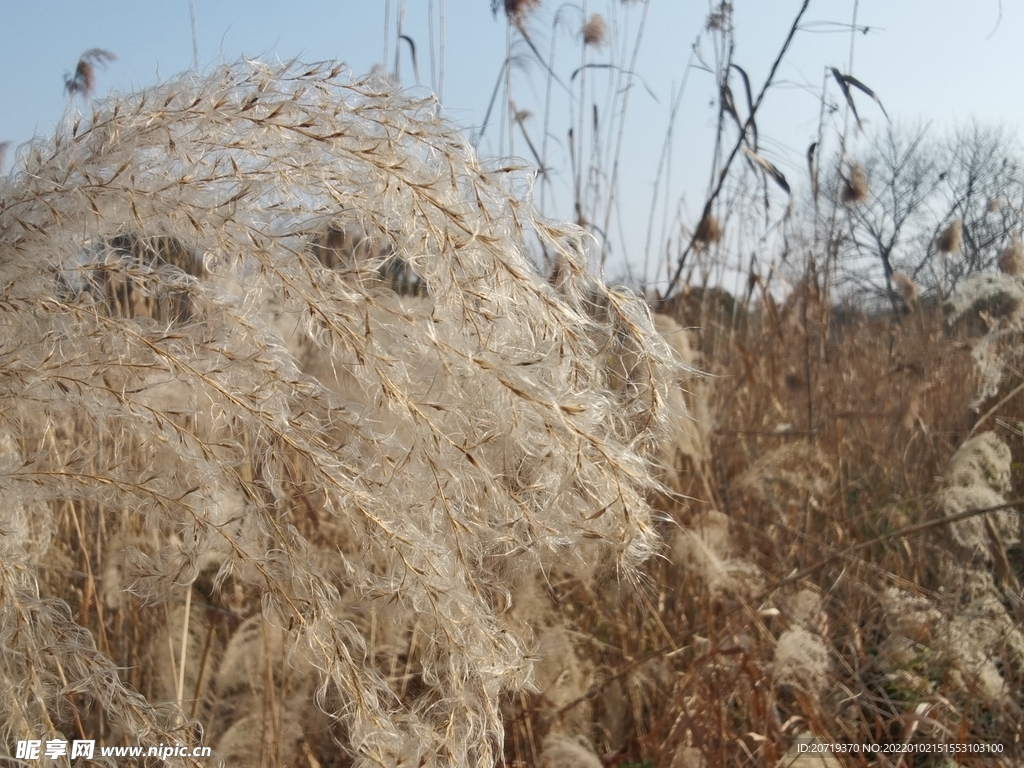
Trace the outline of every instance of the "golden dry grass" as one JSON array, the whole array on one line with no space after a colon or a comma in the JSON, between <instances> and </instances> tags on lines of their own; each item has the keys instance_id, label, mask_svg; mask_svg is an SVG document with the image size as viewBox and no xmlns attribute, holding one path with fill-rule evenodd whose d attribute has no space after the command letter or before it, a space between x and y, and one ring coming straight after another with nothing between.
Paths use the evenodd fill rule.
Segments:
<instances>
[{"instance_id":1,"label":"golden dry grass","mask_svg":"<svg viewBox=\"0 0 1024 768\"><path fill-rule=\"evenodd\" d=\"M1018 419L1024 411L1016 381L1010 381L977 412L970 407L981 381L971 349L978 339L950 329L940 312L921 311L895 318L836 314L799 291L774 312L750 315L742 326L716 310L704 315L704 336L728 340L702 361L715 377L700 391L710 418L707 456L685 462L681 499L665 501L673 522L663 530L669 548L649 568L644 593L631 599L570 576L552 580L550 599L577 640L575 662L590 670L591 685L569 706L543 698L521 702L511 726L507 764L529 766L548 733L566 731L565 719L585 710L594 752L615 765L704 766L789 764L798 741L999 744L1002 757L961 757L961 765L1010 765L1020 746L1024 656L1020 512L1003 512L958 523L943 524L942 516L1010 500L1019 481L1015 458L1024 447ZM839 765L884 764L876 757L837 757ZM1016 359L1016 341L1003 339L1003 352ZM972 458L980 434L988 452ZM920 755L914 765L946 764ZM900 537L895 532L915 526L923 529ZM957 466L981 468L965 476Z\"/></svg>"}]
</instances>

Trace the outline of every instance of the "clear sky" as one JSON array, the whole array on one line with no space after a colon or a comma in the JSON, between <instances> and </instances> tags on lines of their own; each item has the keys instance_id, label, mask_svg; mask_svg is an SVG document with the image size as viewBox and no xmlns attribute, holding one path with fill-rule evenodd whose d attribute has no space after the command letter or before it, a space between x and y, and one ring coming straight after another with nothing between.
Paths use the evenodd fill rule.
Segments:
<instances>
[{"instance_id":1,"label":"clear sky","mask_svg":"<svg viewBox=\"0 0 1024 768\"><path fill-rule=\"evenodd\" d=\"M763 154L786 174L795 190L806 184L805 151L817 137L823 76L828 65L850 73L850 24L856 14L852 74L876 91L894 122L933 121L936 128L973 119L1019 129L1024 103L1018 92L1024 34L1024 4L1002 0L813 0L758 119ZM194 0L201 70L242 57L346 61L358 75L387 59L387 70L393 70L397 21L404 7L404 33L416 43L421 91L436 90L443 70L442 104L449 116L472 132L480 126L506 54L506 24L501 13L495 20L488 0L296 0L292 2ZM67 106L62 83L84 50L103 47L118 56L97 76L97 97L113 90L138 90L193 67L193 47L188 0L163 1L113 0L19 2L0 0L3 40L0 52L0 139L18 145L35 135L49 135ZM714 77L696 65L687 70L696 39L707 62L714 61L712 38L705 30L711 4L689 0L650 0L636 71L651 92L638 85L630 93L624 136L616 233L608 272L642 269L653 187L675 90L686 80L673 135L669 207L692 226L701 209L713 155L716 112ZM644 8L643 1L584 0L585 6L544 1L527 26L543 56L555 45L555 74L578 94L579 78L569 79L582 60L580 30L584 14L601 13L629 48L589 48L587 62L628 61ZM801 0L734 0L735 61L749 73L755 92L763 81L800 6ZM573 219L567 129L580 124L567 96L555 85L547 149L554 184L546 190L545 210ZM540 144L547 79L544 66L520 44L512 74L512 94L518 109L532 112L526 128ZM478 148L487 155L509 151L508 131L499 106ZM588 85L600 106L607 104L609 70L590 69ZM401 84L415 88L417 81L406 46L402 48ZM885 118L867 99L858 106L869 127L881 125ZM603 121L604 145L610 157L617 129ZM512 152L529 156L520 133L513 132ZM440 61L440 10L444 8L444 60ZM827 99L837 106L842 97L830 82ZM732 87L743 112L742 85L734 79ZM590 96L584 133L590 132ZM11 151L2 170L13 167Z\"/></svg>"}]
</instances>

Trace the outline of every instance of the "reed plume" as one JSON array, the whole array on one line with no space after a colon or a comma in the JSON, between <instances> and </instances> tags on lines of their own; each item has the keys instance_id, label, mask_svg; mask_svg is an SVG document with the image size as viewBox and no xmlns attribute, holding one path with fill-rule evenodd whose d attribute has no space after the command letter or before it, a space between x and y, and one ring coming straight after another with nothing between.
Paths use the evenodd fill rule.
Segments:
<instances>
[{"instance_id":1,"label":"reed plume","mask_svg":"<svg viewBox=\"0 0 1024 768\"><path fill-rule=\"evenodd\" d=\"M116 60L116 56L110 51L98 48L94 48L86 51L81 55L73 75L65 75L65 91L70 96L80 95L87 98L92 95L95 87L95 73L96 67L104 68L111 61Z\"/></svg>"},{"instance_id":2,"label":"reed plume","mask_svg":"<svg viewBox=\"0 0 1024 768\"><path fill-rule=\"evenodd\" d=\"M203 718L210 663L184 656L202 651L204 629L188 611L174 610L160 655L179 667L148 698L131 690L118 670L126 661L98 651L92 633L74 620L64 579L40 579L58 510L72 510L82 538L120 530L138 541L115 572L144 608L205 594L216 604L235 583L241 610L274 627L294 664L319 681L316 697L358 765L492 765L501 754L500 695L530 681L529 649L504 621L510 582L585 551L629 579L658 544L647 496L654 487L654 448L674 415L667 392L679 369L641 300L587 275L585 233L544 219L512 192L507 174L488 170L431 99L414 99L375 79L352 80L338 64L268 66L250 61L100 103L92 114L25 151L22 172L4 187L0 208L0 432L4 437L0 553L1 720L4 738L57 738L71 726L55 718L71 691L95 700L116 739L138 743L179 742L192 717ZM393 630L419 637L410 659L421 685L399 684L367 660L372 631L356 617L392 607ZM155 317L143 301L113 306L97 288L98 273L127 282L140 297L178 296L187 309ZM324 257L324 232L355 232L381 246L359 250L356 268ZM532 237L558 256L565 269L556 291L531 265L527 244ZM627 349L634 362L627 387L611 388L602 350ZM418 276L424 295L407 299L377 276L396 266ZM296 356L293 333L323 362L320 376ZM94 602L85 601L82 621L108 633ZM68 90L88 92L90 70L84 67ZM175 242L187 250L183 260L156 257ZM89 572L107 574L106 563L89 561Z\"/></svg>"}]
</instances>

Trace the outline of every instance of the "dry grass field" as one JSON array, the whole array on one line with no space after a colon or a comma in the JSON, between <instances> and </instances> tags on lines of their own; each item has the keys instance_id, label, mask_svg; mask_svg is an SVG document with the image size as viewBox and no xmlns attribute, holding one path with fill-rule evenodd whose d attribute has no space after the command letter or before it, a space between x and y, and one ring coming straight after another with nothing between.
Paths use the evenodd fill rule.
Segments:
<instances>
[{"instance_id":1,"label":"dry grass field","mask_svg":"<svg viewBox=\"0 0 1024 768\"><path fill-rule=\"evenodd\" d=\"M693 435L678 442L671 483L685 498L664 498L666 552L646 568L646 589L625 598L568 576L548 589L552 604L562 606L564 639L576 648L570 663L553 654L575 676L562 678L542 660L551 688L522 702L511 740L510 764L535 765L537 733L584 733L607 763L636 766L797 765L1000 765L992 755L844 755L793 762L800 744L820 742L866 745L1000 744L1008 766L1019 752L1024 682L1021 520L1016 501L1021 444L1020 381L1013 372L973 411L982 378L972 352L982 342L947 323L941 313L914 313L898 319L838 318L811 298L795 293L784 307L744 316L743 331L735 331L736 318L708 317L698 338L717 338L714 356L696 358L712 376L689 385ZM992 351L1014 372L1020 332L1006 329Z\"/></svg>"}]
</instances>

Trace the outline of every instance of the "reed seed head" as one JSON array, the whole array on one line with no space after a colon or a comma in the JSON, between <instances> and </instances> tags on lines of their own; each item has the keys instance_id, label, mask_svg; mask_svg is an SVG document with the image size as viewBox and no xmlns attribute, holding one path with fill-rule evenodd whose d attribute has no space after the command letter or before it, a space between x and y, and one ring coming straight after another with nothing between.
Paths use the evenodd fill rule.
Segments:
<instances>
[{"instance_id":1,"label":"reed seed head","mask_svg":"<svg viewBox=\"0 0 1024 768\"><path fill-rule=\"evenodd\" d=\"M729 21L732 10L732 4L728 2L722 2L718 7L709 14L706 23L706 29L714 31L727 29L729 25Z\"/></svg>"},{"instance_id":2,"label":"reed seed head","mask_svg":"<svg viewBox=\"0 0 1024 768\"><path fill-rule=\"evenodd\" d=\"M95 85L95 67L105 68L108 62L116 60L116 56L110 51L98 48L94 48L83 53L78 62L73 76L65 76L65 90L69 96L81 95L88 98L93 92Z\"/></svg>"},{"instance_id":3,"label":"reed seed head","mask_svg":"<svg viewBox=\"0 0 1024 768\"><path fill-rule=\"evenodd\" d=\"M1019 235L1014 234L1010 244L1006 248L1002 250L998 258L998 268L1005 274L1018 277L1024 275L1024 244L1022 244Z\"/></svg>"},{"instance_id":4,"label":"reed seed head","mask_svg":"<svg viewBox=\"0 0 1024 768\"><path fill-rule=\"evenodd\" d=\"M956 217L939 235L936 241L936 246L939 252L943 254L948 254L961 251L962 241L962 219Z\"/></svg>"},{"instance_id":5,"label":"reed seed head","mask_svg":"<svg viewBox=\"0 0 1024 768\"><path fill-rule=\"evenodd\" d=\"M694 234L694 240L695 244L702 246L720 241L722 234L722 229L717 219L712 214L706 214L699 223Z\"/></svg>"},{"instance_id":6,"label":"reed seed head","mask_svg":"<svg viewBox=\"0 0 1024 768\"><path fill-rule=\"evenodd\" d=\"M582 28L582 32L585 45L599 47L605 45L608 40L608 28L606 22L600 14L594 13L589 19Z\"/></svg>"},{"instance_id":7,"label":"reed seed head","mask_svg":"<svg viewBox=\"0 0 1024 768\"><path fill-rule=\"evenodd\" d=\"M518 25L524 22L530 14L540 6L540 0L504 0L504 7L507 18L513 23ZM496 10L498 6L498 0L495 0L492 4L492 9Z\"/></svg>"},{"instance_id":8,"label":"reed seed head","mask_svg":"<svg viewBox=\"0 0 1024 768\"><path fill-rule=\"evenodd\" d=\"M842 199L845 204L850 205L857 205L867 200L868 194L868 183L866 173L862 165L857 163L850 167L849 177L844 179L844 184L842 192Z\"/></svg>"},{"instance_id":9,"label":"reed seed head","mask_svg":"<svg viewBox=\"0 0 1024 768\"><path fill-rule=\"evenodd\" d=\"M909 305L917 301L919 294L919 288L915 281L905 273L897 271L892 274L891 279L893 285L904 301Z\"/></svg>"}]
</instances>

